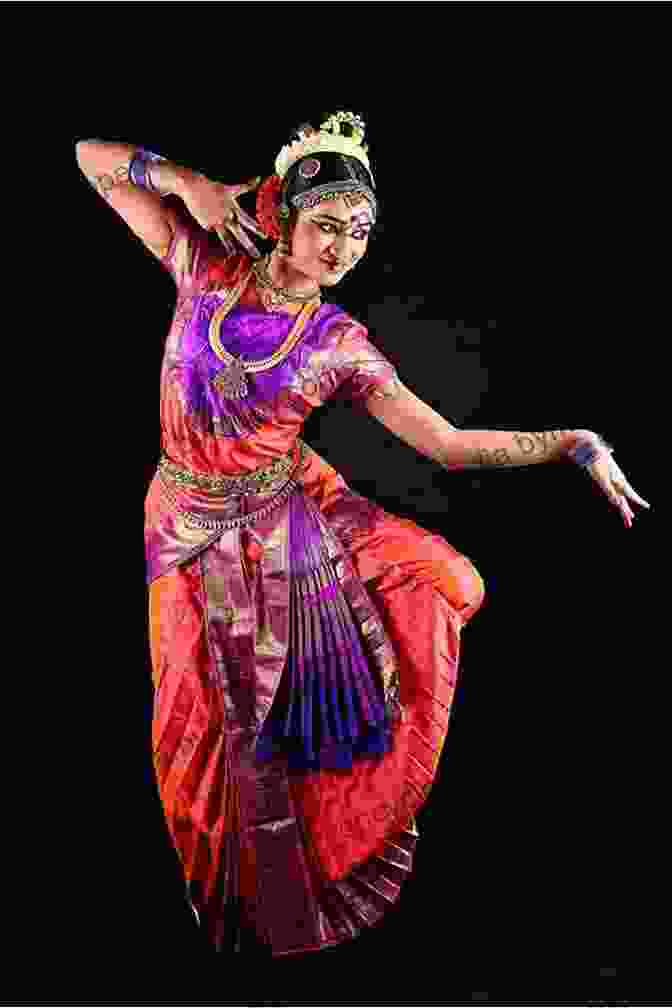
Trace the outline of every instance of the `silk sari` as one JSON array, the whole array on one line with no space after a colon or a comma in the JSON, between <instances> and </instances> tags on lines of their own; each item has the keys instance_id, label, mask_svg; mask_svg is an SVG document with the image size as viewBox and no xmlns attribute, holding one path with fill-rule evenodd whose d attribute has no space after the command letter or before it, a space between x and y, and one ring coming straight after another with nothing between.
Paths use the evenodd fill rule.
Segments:
<instances>
[{"instance_id":1,"label":"silk sari","mask_svg":"<svg viewBox=\"0 0 672 1008\"><path fill-rule=\"evenodd\" d=\"M471 561L441 537L353 492L339 473L301 439L301 428L312 411L331 397L361 402L369 395L385 394L398 378L394 367L370 340L365 327L335 304L267 312L255 291L247 255L216 256L195 224L183 221L161 260L177 283L177 302L161 369L162 460L148 490L145 507L145 540L154 703L152 730L154 768L167 829L183 868L186 897L198 922L218 950L241 950L250 939L280 956L317 950L348 940L379 921L397 901L412 867L418 834L415 816L429 796L446 738L459 669L461 631L484 601L484 583ZM251 362L272 362L248 373L246 395L231 398L222 379L229 353Z\"/></svg>"}]
</instances>

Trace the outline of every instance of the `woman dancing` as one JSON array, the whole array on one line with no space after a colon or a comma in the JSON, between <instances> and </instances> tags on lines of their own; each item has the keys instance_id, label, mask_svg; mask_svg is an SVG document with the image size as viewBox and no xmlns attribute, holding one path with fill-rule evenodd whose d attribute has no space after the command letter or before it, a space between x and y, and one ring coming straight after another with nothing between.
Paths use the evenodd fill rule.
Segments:
<instances>
[{"instance_id":1,"label":"woman dancing","mask_svg":"<svg viewBox=\"0 0 672 1008\"><path fill-rule=\"evenodd\" d=\"M318 128L304 125L276 159L274 176L230 187L134 145L82 140L76 150L82 172L175 279L177 300L161 369L162 456L147 493L145 534L154 707L152 726L154 767L167 828L182 865L188 903L215 948L239 951L260 945L275 957L317 950L354 938L395 904L412 867L418 835L414 816L428 798L444 744L458 675L461 633L484 601L484 582L470 560L442 538L354 493L339 474L299 437L309 414L333 396L355 400L404 441L448 470L495 465L515 466L567 459L585 467L630 527L634 515L627 499L649 506L633 491L602 439L592 431L519 432L459 430L413 394L384 355L368 340L367 328L338 306L321 302L320 288L337 285L366 253L378 208L361 118L339 111ZM262 256L243 229L277 242L271 256ZM244 212L236 198L256 189L257 221Z\"/></svg>"}]
</instances>

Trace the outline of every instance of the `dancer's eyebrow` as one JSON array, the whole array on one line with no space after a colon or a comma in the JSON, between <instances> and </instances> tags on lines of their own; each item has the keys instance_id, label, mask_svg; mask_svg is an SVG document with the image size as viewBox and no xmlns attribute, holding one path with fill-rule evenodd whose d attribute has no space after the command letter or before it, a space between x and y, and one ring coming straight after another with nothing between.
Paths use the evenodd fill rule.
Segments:
<instances>
[{"instance_id":1,"label":"dancer's eyebrow","mask_svg":"<svg viewBox=\"0 0 672 1008\"><path fill-rule=\"evenodd\" d=\"M344 223L348 223L347 219L343 219L324 213L320 213L315 216L318 216L326 218L340 224ZM368 217L362 221L359 214L355 214L349 219L352 221L357 221L360 225L365 224L371 224L371 219Z\"/></svg>"}]
</instances>

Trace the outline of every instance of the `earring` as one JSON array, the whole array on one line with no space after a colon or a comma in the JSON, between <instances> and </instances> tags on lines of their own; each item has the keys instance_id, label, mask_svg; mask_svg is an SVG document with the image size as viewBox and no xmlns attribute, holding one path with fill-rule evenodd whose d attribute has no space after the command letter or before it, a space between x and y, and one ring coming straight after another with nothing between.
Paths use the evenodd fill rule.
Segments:
<instances>
[{"instance_id":1,"label":"earring","mask_svg":"<svg viewBox=\"0 0 672 1008\"><path fill-rule=\"evenodd\" d=\"M282 221L281 228L281 236L278 241L277 248L278 255L283 256L289 256L288 229L286 224Z\"/></svg>"},{"instance_id":2,"label":"earring","mask_svg":"<svg viewBox=\"0 0 672 1008\"><path fill-rule=\"evenodd\" d=\"M287 257L290 255L289 240L289 210L281 208L279 214L280 237L278 241L277 248L278 255Z\"/></svg>"}]
</instances>

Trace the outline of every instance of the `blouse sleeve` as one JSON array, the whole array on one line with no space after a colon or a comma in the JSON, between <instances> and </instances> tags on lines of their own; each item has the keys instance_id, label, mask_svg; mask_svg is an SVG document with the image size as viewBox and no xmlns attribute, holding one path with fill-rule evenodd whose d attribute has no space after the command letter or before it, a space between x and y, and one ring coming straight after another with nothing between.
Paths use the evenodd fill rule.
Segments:
<instances>
[{"instance_id":1,"label":"blouse sleeve","mask_svg":"<svg viewBox=\"0 0 672 1008\"><path fill-rule=\"evenodd\" d=\"M174 204L171 208L171 227L174 235L158 257L162 265L173 277L179 292L199 290L207 281L209 265L214 258L222 258L222 253L227 253L217 236L203 229L183 207Z\"/></svg>"},{"instance_id":2,"label":"blouse sleeve","mask_svg":"<svg viewBox=\"0 0 672 1008\"><path fill-rule=\"evenodd\" d=\"M392 393L400 380L397 369L369 339L367 329L362 323L352 321L337 323L330 333L329 354L322 380L322 400L328 399L362 402L370 395L384 397Z\"/></svg>"}]
</instances>

